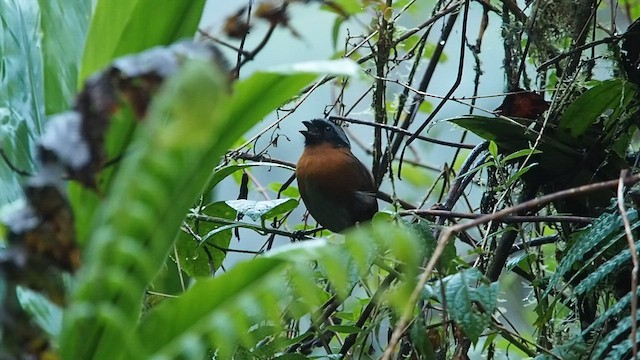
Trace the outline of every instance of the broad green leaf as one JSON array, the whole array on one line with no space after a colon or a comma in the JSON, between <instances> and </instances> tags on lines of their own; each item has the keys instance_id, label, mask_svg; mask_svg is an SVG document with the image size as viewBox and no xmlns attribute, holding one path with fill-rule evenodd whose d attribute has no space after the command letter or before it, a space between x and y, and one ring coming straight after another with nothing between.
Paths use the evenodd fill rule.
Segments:
<instances>
[{"instance_id":1,"label":"broad green leaf","mask_svg":"<svg viewBox=\"0 0 640 360\"><path fill-rule=\"evenodd\" d=\"M189 234L181 231L176 240L176 244L181 268L187 274L192 277L205 276L209 276L217 270L222 264L226 256L226 251L221 250L229 247L232 236L231 228L225 227L224 224L194 220L188 224L200 237L203 242L200 243ZM219 219L233 221L236 217L237 212L223 202L215 202L205 206L202 210L202 213ZM175 262L175 256L172 254Z\"/></svg>"},{"instance_id":2,"label":"broad green leaf","mask_svg":"<svg viewBox=\"0 0 640 360\"><path fill-rule=\"evenodd\" d=\"M496 306L498 293L498 282L489 284L484 283L482 274L478 269L470 268L453 275L449 276L443 280L445 287L446 304L448 312L452 319L458 324L473 343L476 343L483 332L489 326L493 312ZM481 304L480 308L477 304Z\"/></svg>"},{"instance_id":3,"label":"broad green leaf","mask_svg":"<svg viewBox=\"0 0 640 360\"><path fill-rule=\"evenodd\" d=\"M231 270L224 274L214 278L200 280L184 294L177 299L166 301L155 308L142 319L139 329L139 338L146 354L145 358L155 355L159 358L170 358L180 353L183 346L183 342L193 336L200 337L204 334L225 331L225 328L216 328L216 317L223 316L232 316L234 310L241 311L243 300L260 293L259 289L266 285L275 286L274 280L279 278L282 274L284 262L276 259L259 258L251 261L238 264ZM232 345L219 343L220 347L228 347Z\"/></svg>"},{"instance_id":4,"label":"broad green leaf","mask_svg":"<svg viewBox=\"0 0 640 360\"><path fill-rule=\"evenodd\" d=\"M463 116L447 120L473 132L485 140L493 141L497 144L500 151L511 152L529 148L536 142L539 134L530 128L529 120L521 119L522 123L502 118L492 118L476 116ZM542 152L534 158L546 171L562 172L574 165L581 157L578 141L559 131L555 131L552 136L544 132L540 138L540 143L536 149Z\"/></svg>"},{"instance_id":5,"label":"broad green leaf","mask_svg":"<svg viewBox=\"0 0 640 360\"><path fill-rule=\"evenodd\" d=\"M565 111L559 123L559 128L567 132L575 137L585 134L591 125L595 123L607 110L614 112L627 104L635 93L633 85L626 83L621 80L606 80L588 90L574 101Z\"/></svg>"},{"instance_id":6,"label":"broad green leaf","mask_svg":"<svg viewBox=\"0 0 640 360\"><path fill-rule=\"evenodd\" d=\"M538 133L528 128L531 125L529 120L523 119L523 123L518 122L501 118L493 118L477 116L462 116L448 120L472 132L486 140L493 141L497 144L501 151L516 151L528 148L534 143L538 136ZM570 138L565 137L557 139L543 133L538 150L543 152L552 151L561 154L565 157L570 156L579 156L578 151L569 142Z\"/></svg>"},{"instance_id":7,"label":"broad green leaf","mask_svg":"<svg viewBox=\"0 0 640 360\"><path fill-rule=\"evenodd\" d=\"M78 70L92 12L92 0L68 0L63 2L46 0L38 0L41 14L42 44L42 49L44 69L44 86L46 103L45 110L48 115L68 110L77 91Z\"/></svg>"},{"instance_id":8,"label":"broad green leaf","mask_svg":"<svg viewBox=\"0 0 640 360\"><path fill-rule=\"evenodd\" d=\"M98 0L91 23L83 54L80 80L84 80L93 73L109 64L112 59L124 55L138 52L159 45L167 45L185 37L194 37L206 0L177 1L134 0L119 2L108 0Z\"/></svg>"},{"instance_id":9,"label":"broad green leaf","mask_svg":"<svg viewBox=\"0 0 640 360\"><path fill-rule=\"evenodd\" d=\"M187 233L181 232L177 237L175 245L178 258L172 253L171 256L176 265L179 265L179 269L181 270L190 277L202 277L211 276L214 272L216 268L210 262L208 255L197 241Z\"/></svg>"},{"instance_id":10,"label":"broad green leaf","mask_svg":"<svg viewBox=\"0 0 640 360\"><path fill-rule=\"evenodd\" d=\"M28 172L34 172L33 151L33 140L38 138L41 133L45 114L43 60L42 56L38 5L35 0L26 1L6 0L0 2L0 52L2 56L0 63L0 120L0 143L4 152L15 167ZM19 175L13 172L4 161L0 159L0 204L5 204L22 196L22 191L19 185Z\"/></svg>"}]
</instances>

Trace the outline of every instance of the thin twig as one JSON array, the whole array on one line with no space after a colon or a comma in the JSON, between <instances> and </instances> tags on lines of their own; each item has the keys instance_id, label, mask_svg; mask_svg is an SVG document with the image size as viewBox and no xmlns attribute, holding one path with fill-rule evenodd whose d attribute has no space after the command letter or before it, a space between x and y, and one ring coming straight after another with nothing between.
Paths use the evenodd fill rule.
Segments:
<instances>
[{"instance_id":1,"label":"thin twig","mask_svg":"<svg viewBox=\"0 0 640 360\"><path fill-rule=\"evenodd\" d=\"M506 223L519 223L523 222L536 223L542 223L563 222L569 223L590 224L595 218L590 217L562 215L543 215L529 216L513 215L503 217L499 222ZM465 213L455 212L447 210L431 209L422 209L420 210L407 210L399 213L400 216L414 215L423 216L437 216L447 218L477 219L485 215L483 214Z\"/></svg>"},{"instance_id":2,"label":"thin twig","mask_svg":"<svg viewBox=\"0 0 640 360\"><path fill-rule=\"evenodd\" d=\"M617 203L620 214L622 218L632 260L633 266L631 274L631 294L636 294L637 288L639 263L638 260L637 251L630 224L624 204L624 181L627 177L628 169L622 169L618 183L617 194ZM637 296L631 296L631 316L632 320L631 327L631 340L633 344L633 358L637 360L638 358L637 333Z\"/></svg>"},{"instance_id":3,"label":"thin twig","mask_svg":"<svg viewBox=\"0 0 640 360\"><path fill-rule=\"evenodd\" d=\"M475 145L450 142L419 135L413 132L407 130L400 127L378 123L346 117L340 116L330 116L329 119L343 121L351 123L360 124L388 130L393 132L400 133L406 135L413 136L417 139L425 141L431 143L456 148L469 149L473 149Z\"/></svg>"}]
</instances>

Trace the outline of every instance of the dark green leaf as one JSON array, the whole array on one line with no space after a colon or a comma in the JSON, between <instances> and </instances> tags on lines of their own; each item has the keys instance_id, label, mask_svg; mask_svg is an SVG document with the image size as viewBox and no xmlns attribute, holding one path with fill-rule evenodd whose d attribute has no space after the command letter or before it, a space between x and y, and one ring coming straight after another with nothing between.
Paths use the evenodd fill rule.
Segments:
<instances>
[{"instance_id":1,"label":"dark green leaf","mask_svg":"<svg viewBox=\"0 0 640 360\"><path fill-rule=\"evenodd\" d=\"M574 137L578 137L586 133L590 126L596 122L600 116L608 110L614 111L624 106L623 97L627 99L627 103L633 96L634 90L633 85L626 83L621 80L606 80L588 90L574 101L567 109L564 113L559 123L559 129L566 131Z\"/></svg>"},{"instance_id":2,"label":"dark green leaf","mask_svg":"<svg viewBox=\"0 0 640 360\"><path fill-rule=\"evenodd\" d=\"M409 335L410 335L412 343L419 355L421 355L421 358L430 359L435 359L436 355L433 349L433 347L429 339L428 329L426 327L424 321L422 317L418 317L411 327Z\"/></svg>"},{"instance_id":3,"label":"dark green leaf","mask_svg":"<svg viewBox=\"0 0 640 360\"><path fill-rule=\"evenodd\" d=\"M359 333L363 331L363 329L355 326L332 325L328 326L327 325L327 330L333 331L338 333L349 334L354 334Z\"/></svg>"},{"instance_id":4,"label":"dark green leaf","mask_svg":"<svg viewBox=\"0 0 640 360\"><path fill-rule=\"evenodd\" d=\"M447 310L454 321L458 324L473 343L476 343L478 339L485 329L487 329L491 321L491 316L496 306L498 293L498 283L485 284L482 273L477 268L471 268L450 276L444 279Z\"/></svg>"},{"instance_id":5,"label":"dark green leaf","mask_svg":"<svg viewBox=\"0 0 640 360\"><path fill-rule=\"evenodd\" d=\"M529 128L531 121L524 119L516 119L522 123L502 118L491 118L476 116L463 116L448 120L470 131L486 140L494 141L501 152L513 152L530 148L536 141L539 135L535 130ZM543 152L534 158L545 171L562 172L574 166L581 158L578 141L559 131L555 131L551 135L546 132L541 135L537 150Z\"/></svg>"}]
</instances>

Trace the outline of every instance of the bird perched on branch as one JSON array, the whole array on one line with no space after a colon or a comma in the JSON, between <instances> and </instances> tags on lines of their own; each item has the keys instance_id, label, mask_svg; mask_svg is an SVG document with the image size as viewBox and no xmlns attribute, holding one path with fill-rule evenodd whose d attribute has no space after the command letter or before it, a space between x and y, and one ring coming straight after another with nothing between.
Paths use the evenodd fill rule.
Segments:
<instances>
[{"instance_id":1,"label":"bird perched on branch","mask_svg":"<svg viewBox=\"0 0 640 360\"><path fill-rule=\"evenodd\" d=\"M308 130L299 131L305 136L305 146L304 151L297 164L296 175L301 196L309 212L320 225L334 232L340 232L361 222L370 220L378 210L376 195L377 191L373 177L369 171L351 152L349 140L341 127L331 121L320 119L316 119L309 121L302 121Z\"/></svg>"}]
</instances>

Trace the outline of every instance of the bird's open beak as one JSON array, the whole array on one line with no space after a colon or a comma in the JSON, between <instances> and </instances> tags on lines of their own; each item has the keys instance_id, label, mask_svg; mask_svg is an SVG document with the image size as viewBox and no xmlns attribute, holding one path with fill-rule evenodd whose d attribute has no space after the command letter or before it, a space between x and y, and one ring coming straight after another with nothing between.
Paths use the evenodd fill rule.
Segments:
<instances>
[{"instance_id":1,"label":"bird's open beak","mask_svg":"<svg viewBox=\"0 0 640 360\"><path fill-rule=\"evenodd\" d=\"M308 129L306 130L301 130L300 133L304 136L306 137L311 131L312 133L313 128L313 124L309 121L302 121L303 125Z\"/></svg>"}]
</instances>

